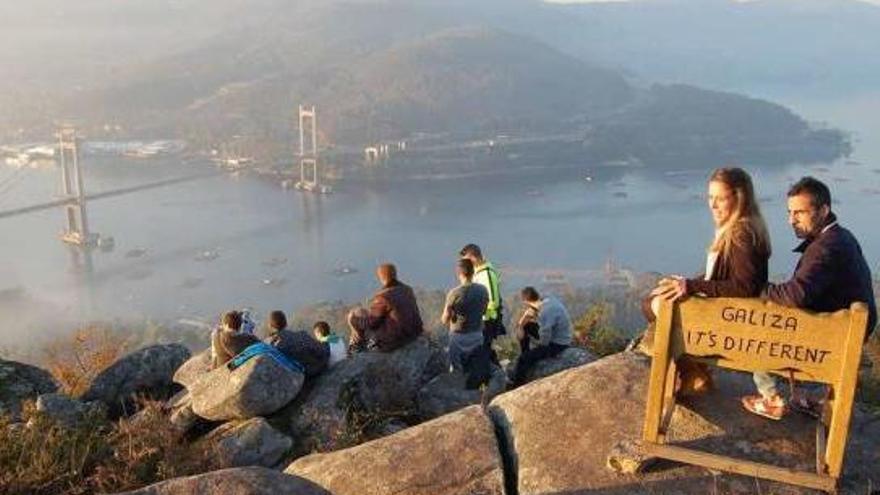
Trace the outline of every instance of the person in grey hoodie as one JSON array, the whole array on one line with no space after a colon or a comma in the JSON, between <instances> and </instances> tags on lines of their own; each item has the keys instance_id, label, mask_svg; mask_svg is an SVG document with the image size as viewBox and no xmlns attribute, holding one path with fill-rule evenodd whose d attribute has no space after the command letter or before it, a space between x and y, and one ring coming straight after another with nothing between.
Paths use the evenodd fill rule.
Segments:
<instances>
[{"instance_id":1,"label":"person in grey hoodie","mask_svg":"<svg viewBox=\"0 0 880 495\"><path fill-rule=\"evenodd\" d=\"M535 288L530 286L522 289L520 293L525 309L523 316L519 322L518 338L520 343L521 353L516 365L513 378L514 387L523 384L529 370L536 362L559 354L571 345L572 337L572 325L570 317L564 305L557 299L551 296L541 297ZM532 347L532 340L537 340L537 345Z\"/></svg>"}]
</instances>

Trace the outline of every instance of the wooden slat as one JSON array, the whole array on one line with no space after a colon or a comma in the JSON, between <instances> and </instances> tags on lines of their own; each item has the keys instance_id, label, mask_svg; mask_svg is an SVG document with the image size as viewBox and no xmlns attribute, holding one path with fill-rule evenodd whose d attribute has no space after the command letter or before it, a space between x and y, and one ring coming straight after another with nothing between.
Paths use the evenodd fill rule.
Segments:
<instances>
[{"instance_id":1,"label":"wooden slat","mask_svg":"<svg viewBox=\"0 0 880 495\"><path fill-rule=\"evenodd\" d=\"M665 381L668 367L670 363L670 336L672 328L673 307L671 302L664 301L661 305L658 317L656 321L653 348L653 355L646 403L645 422L643 432L643 439L647 442L656 443L658 440L663 401L663 392L665 388Z\"/></svg>"},{"instance_id":2,"label":"wooden slat","mask_svg":"<svg viewBox=\"0 0 880 495\"><path fill-rule=\"evenodd\" d=\"M693 450L675 446L651 444L645 444L644 447L648 454L658 457L717 470L787 483L830 492L836 491L836 479L828 476L805 472L749 461L733 459L728 457Z\"/></svg>"},{"instance_id":3,"label":"wooden slat","mask_svg":"<svg viewBox=\"0 0 880 495\"><path fill-rule=\"evenodd\" d=\"M825 460L827 444L827 437L826 428L821 420L816 422L816 472L821 475L827 473L827 468Z\"/></svg>"},{"instance_id":4,"label":"wooden slat","mask_svg":"<svg viewBox=\"0 0 880 495\"><path fill-rule=\"evenodd\" d=\"M839 477L841 473L856 387L863 343L867 325L868 313L866 305L861 303L854 303L849 311L851 316L849 330L846 334L843 360L837 383L833 390L834 395L826 456L829 476Z\"/></svg>"},{"instance_id":5,"label":"wooden slat","mask_svg":"<svg viewBox=\"0 0 880 495\"><path fill-rule=\"evenodd\" d=\"M678 378L677 373L677 366L675 360L670 358L665 380L665 384L663 396L663 406L661 416L661 420L659 428L660 435L658 439L660 443L665 443L665 439L675 408L676 399L675 396L675 389Z\"/></svg>"}]
</instances>

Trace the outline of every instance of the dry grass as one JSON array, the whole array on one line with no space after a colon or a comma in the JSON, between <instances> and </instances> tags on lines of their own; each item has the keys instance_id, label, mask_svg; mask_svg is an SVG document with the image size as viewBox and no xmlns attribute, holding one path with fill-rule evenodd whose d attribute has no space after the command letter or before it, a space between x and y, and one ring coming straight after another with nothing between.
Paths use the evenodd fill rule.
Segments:
<instances>
[{"instance_id":1,"label":"dry grass","mask_svg":"<svg viewBox=\"0 0 880 495\"><path fill-rule=\"evenodd\" d=\"M71 428L65 427L44 416L34 413L32 403L26 410L31 422L31 426L18 425L10 428L9 418L0 418L0 486L8 493L41 495L109 493L135 489L161 480L205 472L219 468L222 460L216 455L211 444L188 444L171 425L158 402L142 402L140 414L111 423L96 415Z\"/></svg>"},{"instance_id":2,"label":"dry grass","mask_svg":"<svg viewBox=\"0 0 880 495\"><path fill-rule=\"evenodd\" d=\"M124 338L111 328L103 326L89 326L77 330L71 335L57 339L44 348L45 365L61 386L62 392L75 397L81 395L88 387L96 376L125 354L127 346Z\"/></svg>"}]
</instances>

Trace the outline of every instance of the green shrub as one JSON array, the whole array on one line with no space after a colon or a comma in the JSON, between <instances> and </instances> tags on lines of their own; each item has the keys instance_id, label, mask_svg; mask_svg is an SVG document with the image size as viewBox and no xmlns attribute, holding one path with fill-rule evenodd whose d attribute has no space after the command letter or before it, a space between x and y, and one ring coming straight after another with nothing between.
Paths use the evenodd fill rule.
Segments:
<instances>
[{"instance_id":1,"label":"green shrub","mask_svg":"<svg viewBox=\"0 0 880 495\"><path fill-rule=\"evenodd\" d=\"M623 351L627 344L628 340L623 332L612 326L612 322L614 318L614 306L606 301L600 301L591 305L582 316L574 322L573 340L576 345L586 348L598 356L602 357Z\"/></svg>"}]
</instances>

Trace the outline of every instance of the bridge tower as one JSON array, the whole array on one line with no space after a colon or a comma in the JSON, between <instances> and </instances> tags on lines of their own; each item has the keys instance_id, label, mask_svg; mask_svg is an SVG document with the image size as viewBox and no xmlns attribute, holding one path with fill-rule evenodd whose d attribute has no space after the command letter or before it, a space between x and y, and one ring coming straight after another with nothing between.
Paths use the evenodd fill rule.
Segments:
<instances>
[{"instance_id":1,"label":"bridge tower","mask_svg":"<svg viewBox=\"0 0 880 495\"><path fill-rule=\"evenodd\" d=\"M300 164L300 180L295 185L296 189L325 194L332 192L331 186L319 184L317 140L317 124L316 111L314 106L299 105L299 151L298 156Z\"/></svg>"},{"instance_id":2,"label":"bridge tower","mask_svg":"<svg viewBox=\"0 0 880 495\"><path fill-rule=\"evenodd\" d=\"M82 173L79 162L78 138L74 127L66 126L59 131L59 147L61 167L62 191L63 198L70 201L64 206L66 223L61 239L68 244L84 247L93 247L97 240L97 235L91 233L89 229Z\"/></svg>"},{"instance_id":3,"label":"bridge tower","mask_svg":"<svg viewBox=\"0 0 880 495\"><path fill-rule=\"evenodd\" d=\"M72 258L75 266L91 273L93 268L91 249L97 245L99 236L91 232L89 228L82 172L79 160L79 143L75 128L71 126L63 126L58 133L62 188L62 198L68 201L64 204L65 220L65 227L60 239L72 247Z\"/></svg>"}]
</instances>

